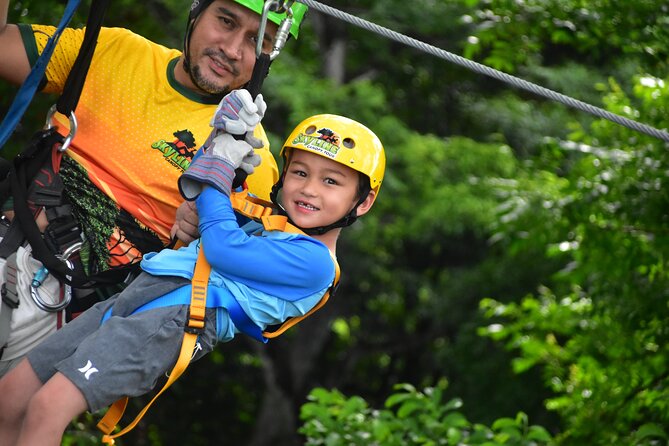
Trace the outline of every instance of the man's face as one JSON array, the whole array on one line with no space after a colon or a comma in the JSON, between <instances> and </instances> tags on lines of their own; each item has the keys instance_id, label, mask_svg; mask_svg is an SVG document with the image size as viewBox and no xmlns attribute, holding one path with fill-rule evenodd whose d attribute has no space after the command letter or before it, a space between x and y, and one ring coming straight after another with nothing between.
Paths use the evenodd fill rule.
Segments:
<instances>
[{"instance_id":1,"label":"man's face","mask_svg":"<svg viewBox=\"0 0 669 446\"><path fill-rule=\"evenodd\" d=\"M231 90L239 88L250 80L256 57L255 52L260 15L249 9L231 0L215 0L197 19L191 36L189 53L191 72L196 88L210 94L225 94ZM268 20L263 41L263 52L269 52L278 26Z\"/></svg>"}]
</instances>

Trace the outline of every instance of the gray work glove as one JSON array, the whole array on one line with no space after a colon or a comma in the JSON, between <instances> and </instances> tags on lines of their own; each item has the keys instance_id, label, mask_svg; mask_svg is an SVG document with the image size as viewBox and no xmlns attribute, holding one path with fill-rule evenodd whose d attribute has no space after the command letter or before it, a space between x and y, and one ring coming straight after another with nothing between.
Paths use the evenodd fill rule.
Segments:
<instances>
[{"instance_id":1,"label":"gray work glove","mask_svg":"<svg viewBox=\"0 0 669 446\"><path fill-rule=\"evenodd\" d=\"M179 179L178 185L182 196L189 201L195 200L202 190L204 184L208 184L229 195L235 169L240 168L249 175L253 173L255 168L260 164L261 157L252 150L263 147L263 142L253 136L253 131L264 115L267 107L261 94L254 101L247 90L240 89L228 93L219 104L210 123L213 129L207 140L203 146L205 151L193 161L188 169ZM232 135L244 135L244 140L237 140Z\"/></svg>"},{"instance_id":2,"label":"gray work glove","mask_svg":"<svg viewBox=\"0 0 669 446\"><path fill-rule=\"evenodd\" d=\"M264 116L267 106L261 94L258 95L254 101L248 91L244 89L239 89L228 93L220 102L210 122L213 129L204 145L205 149L211 145L214 138L223 133L227 133L235 135L244 135L247 141L253 137L253 133L256 125L258 125ZM250 144L257 148L262 147L261 141L256 139L256 142Z\"/></svg>"},{"instance_id":3,"label":"gray work glove","mask_svg":"<svg viewBox=\"0 0 669 446\"><path fill-rule=\"evenodd\" d=\"M244 89L234 90L224 97L219 104L210 123L211 126L219 130L223 130L228 133L238 135L243 135L254 130L255 126L261 121L264 116L267 107L262 95L258 94L255 100L253 99L248 91Z\"/></svg>"},{"instance_id":4,"label":"gray work glove","mask_svg":"<svg viewBox=\"0 0 669 446\"><path fill-rule=\"evenodd\" d=\"M214 138L209 148L202 155L195 159L180 178L178 183L181 194L187 200L191 201L196 199L202 191L203 186L207 184L214 187L229 196L232 186L232 182L235 176L235 169L240 168L250 175L261 162L261 157L254 152L253 144L263 146L257 138L249 137L245 140L237 140L231 134L223 133Z\"/></svg>"},{"instance_id":5,"label":"gray work glove","mask_svg":"<svg viewBox=\"0 0 669 446\"><path fill-rule=\"evenodd\" d=\"M223 159L234 169L239 168L243 169L248 175L252 174L261 161L261 157L254 152L254 148L262 147L262 142L248 134L245 140L238 140L228 133L223 133L214 138L212 146L207 150L207 154Z\"/></svg>"}]
</instances>

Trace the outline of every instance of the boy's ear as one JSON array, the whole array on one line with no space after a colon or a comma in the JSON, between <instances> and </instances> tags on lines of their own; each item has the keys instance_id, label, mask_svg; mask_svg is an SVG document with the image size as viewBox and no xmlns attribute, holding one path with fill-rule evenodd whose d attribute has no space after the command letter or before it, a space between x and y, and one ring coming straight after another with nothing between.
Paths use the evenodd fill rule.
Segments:
<instances>
[{"instance_id":1,"label":"boy's ear","mask_svg":"<svg viewBox=\"0 0 669 446\"><path fill-rule=\"evenodd\" d=\"M367 213L371 208L374 201L374 199L376 195L376 191L372 190L368 193L368 194L364 201L358 206L357 211L357 217L359 217Z\"/></svg>"}]
</instances>

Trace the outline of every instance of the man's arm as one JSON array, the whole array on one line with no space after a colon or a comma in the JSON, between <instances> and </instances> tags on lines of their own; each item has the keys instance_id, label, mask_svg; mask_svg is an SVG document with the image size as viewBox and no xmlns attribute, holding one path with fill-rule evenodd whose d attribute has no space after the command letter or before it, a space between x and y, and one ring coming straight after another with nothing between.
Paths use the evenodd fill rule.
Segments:
<instances>
[{"instance_id":1,"label":"man's arm","mask_svg":"<svg viewBox=\"0 0 669 446\"><path fill-rule=\"evenodd\" d=\"M9 0L0 0L0 47L3 55L0 59L0 78L15 84L20 84L25 80L29 73L31 68L19 30L17 25L7 23L9 4Z\"/></svg>"}]
</instances>

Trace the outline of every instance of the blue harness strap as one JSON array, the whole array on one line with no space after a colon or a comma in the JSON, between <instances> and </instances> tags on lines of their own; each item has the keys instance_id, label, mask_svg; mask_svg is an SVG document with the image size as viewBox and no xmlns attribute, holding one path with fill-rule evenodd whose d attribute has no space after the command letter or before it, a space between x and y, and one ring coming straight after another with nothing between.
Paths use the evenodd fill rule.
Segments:
<instances>
[{"instance_id":1,"label":"blue harness strap","mask_svg":"<svg viewBox=\"0 0 669 446\"><path fill-rule=\"evenodd\" d=\"M43 77L45 71L54 49L64 29L73 17L75 11L79 5L80 0L68 0L63 17L54 34L49 38L45 47L42 53L31 70L28 76L17 93L0 127L0 148L2 148L15 129L18 123L28 107Z\"/></svg>"},{"instance_id":2,"label":"blue harness strap","mask_svg":"<svg viewBox=\"0 0 669 446\"><path fill-rule=\"evenodd\" d=\"M243 333L263 343L267 343L267 339L263 336L262 331L248 316L243 309L232 295L215 287L208 287L206 308L225 308L228 312L235 326ZM152 309L171 306L182 305L189 305L191 301L191 293L192 289L191 285L186 285L141 306L132 312L133 314ZM103 316L101 324L111 317L112 310L110 307Z\"/></svg>"}]
</instances>

